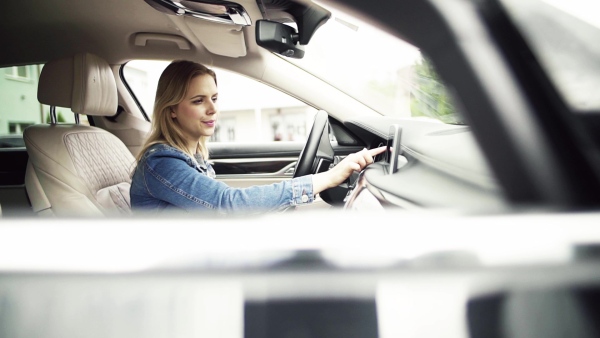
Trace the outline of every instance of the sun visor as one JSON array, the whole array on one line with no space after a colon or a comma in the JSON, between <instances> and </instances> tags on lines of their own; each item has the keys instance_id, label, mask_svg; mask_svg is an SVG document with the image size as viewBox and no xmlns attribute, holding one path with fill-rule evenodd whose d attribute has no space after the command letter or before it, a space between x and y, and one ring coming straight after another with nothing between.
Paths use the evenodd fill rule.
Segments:
<instances>
[{"instance_id":1,"label":"sun visor","mask_svg":"<svg viewBox=\"0 0 600 338\"><path fill-rule=\"evenodd\" d=\"M157 10L166 14L181 17L186 25L205 48L210 52L214 54L231 57L241 57L246 55L247 51L244 36L242 30L243 27L252 25L252 21L248 13L243 6L238 3L224 0L146 0L144 1Z\"/></svg>"},{"instance_id":2,"label":"sun visor","mask_svg":"<svg viewBox=\"0 0 600 338\"><path fill-rule=\"evenodd\" d=\"M185 23L196 36L205 48L209 51L214 54L232 57L241 57L245 56L247 52L244 35L242 30L242 26L229 25L225 25L218 23L198 20L192 17L185 17Z\"/></svg>"},{"instance_id":3,"label":"sun visor","mask_svg":"<svg viewBox=\"0 0 600 338\"><path fill-rule=\"evenodd\" d=\"M146 0L144 1L157 10L167 14L181 16L192 17L219 23L240 26L250 26L252 22L247 12L243 6L234 2L222 0Z\"/></svg>"}]
</instances>

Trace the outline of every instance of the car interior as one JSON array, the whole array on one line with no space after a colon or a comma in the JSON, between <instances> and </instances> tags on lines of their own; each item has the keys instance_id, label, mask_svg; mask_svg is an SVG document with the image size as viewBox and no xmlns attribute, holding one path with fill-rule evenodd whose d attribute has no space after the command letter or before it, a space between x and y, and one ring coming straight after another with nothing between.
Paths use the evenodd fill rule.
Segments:
<instances>
[{"instance_id":1,"label":"car interior","mask_svg":"<svg viewBox=\"0 0 600 338\"><path fill-rule=\"evenodd\" d=\"M600 337L598 260L600 188L600 44L596 43L600 28L593 2L552 0L213 0L48 0L5 2L0 13L0 104L0 336L15 337L346 337ZM193 213L138 216L131 209L129 189L136 160L151 126L157 78L169 61L193 60L216 70L219 88L219 122L208 148L217 179L235 188L267 184L329 170L350 153L385 146L387 151L339 186L321 192L314 203L269 215L213 218Z\"/></svg>"},{"instance_id":2,"label":"car interior","mask_svg":"<svg viewBox=\"0 0 600 338\"><path fill-rule=\"evenodd\" d=\"M468 116L469 123L434 123L417 119L383 115L347 92L294 65L290 60L308 58L310 53L310 41L330 19L332 12L319 5L308 2L268 1L213 2L148 0L111 3L71 4L61 3L29 4L21 10L27 15L26 21L5 13L3 35L15 47L0 60L6 68L30 64L43 64L36 95L42 105L47 105L49 111L58 107L70 108L80 122L97 131L104 130L117 137L135 157L149 129L150 112L144 109L123 74L125 65L132 60L162 60L189 59L241 74L296 98L313 109L328 114L326 133L332 141L331 146L314 131L314 137L306 141L274 142L214 142L211 146L211 159L219 179L233 186L245 186L270 183L327 169L345 155L363 148L373 148L393 141L389 133L390 126L401 130L397 153L390 155L398 164L390 171L387 158L382 157L360 176L356 175L339 187L323 192L314 207L359 209L373 205L360 198L361 193L374 196L384 207L416 210L449 209L467 212L493 212L521 204L544 205L552 195L545 192L552 188L540 181L541 174L530 172L522 159L505 168L501 165L510 154L523 158L524 147L501 145L502 140L486 143L485 138L493 133L503 133L500 128L489 126L489 115L493 115L492 102L474 102L479 110L490 110L479 127L478 116ZM50 174L38 158L38 148L32 141L41 130L62 129L34 127L26 133L24 147L6 147L1 154L6 158L0 202L5 216L44 214L85 215L88 208L78 204L91 202L95 206L89 215L99 215L95 209L104 210L103 214L122 214L127 201L125 169L130 156L124 153L121 159L96 160L106 155L91 155L93 150L112 152L95 146L82 149L97 166L110 168L111 177L104 174L105 169L83 169L93 163L78 162L80 157L69 150L70 162L65 164L62 157L48 160L63 163L55 168L62 173ZM90 80L76 78L73 84L60 85L70 73L65 70L52 71L48 65L59 63L68 58L76 60L85 54L109 65L116 87L116 107L104 99L106 94L112 101L113 89L93 87ZM52 191L67 189L62 175L72 175L85 182L56 198L48 195ZM106 69L92 71L77 62L73 63L74 76L94 76L98 71L101 79L110 75ZM106 111L93 112L86 108L87 102L78 103L79 97L101 100L89 106L106 105ZM412 38L410 29L406 39L426 43L421 48L425 51L429 49L426 33L419 33ZM465 79L448 87L458 93L461 86L475 86ZM58 178L61 187L45 188L47 177ZM456 106L468 107L470 97L464 98L456 95ZM273 36L277 32L295 43L283 43ZM527 179L512 174L517 168L532 176ZM435 9L416 5L410 10L431 11ZM303 148L309 156L296 165ZM111 208L102 208L100 200L110 200ZM44 75L57 77L46 86ZM39 124L55 124L56 117ZM567 197L554 196L553 204ZM447 43L448 55L456 47ZM440 75L446 71L443 62L439 68ZM437 54L431 53L431 60L437 63ZM536 148L537 157L547 153ZM89 177L97 171L102 178Z\"/></svg>"}]
</instances>

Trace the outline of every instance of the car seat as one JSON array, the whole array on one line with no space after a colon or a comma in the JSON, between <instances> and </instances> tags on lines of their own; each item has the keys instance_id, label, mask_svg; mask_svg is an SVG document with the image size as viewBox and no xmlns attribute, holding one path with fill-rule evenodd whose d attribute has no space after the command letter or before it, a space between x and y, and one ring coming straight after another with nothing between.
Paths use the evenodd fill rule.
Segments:
<instances>
[{"instance_id":1,"label":"car seat","mask_svg":"<svg viewBox=\"0 0 600 338\"><path fill-rule=\"evenodd\" d=\"M41 216L96 216L125 215L130 214L129 190L131 181L130 173L136 160L122 141L110 132L93 126L78 124L57 124L54 112L56 106L70 108L76 115L76 122L78 122L78 114L96 116L113 116L117 111L118 102L116 82L112 70L106 61L88 52L49 62L42 68L38 88L38 99L40 103L51 106L51 123L33 125L25 129L23 134L29 158L26 171L25 186L34 212Z\"/></svg>"}]
</instances>

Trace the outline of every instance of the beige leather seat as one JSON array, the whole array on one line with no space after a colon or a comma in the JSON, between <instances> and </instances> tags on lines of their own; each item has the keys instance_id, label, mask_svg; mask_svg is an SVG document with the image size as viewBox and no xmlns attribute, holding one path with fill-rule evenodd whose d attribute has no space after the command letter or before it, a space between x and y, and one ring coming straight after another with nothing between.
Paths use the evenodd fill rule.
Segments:
<instances>
[{"instance_id":1,"label":"beige leather seat","mask_svg":"<svg viewBox=\"0 0 600 338\"><path fill-rule=\"evenodd\" d=\"M56 216L102 216L130 214L129 189L131 180L130 173L135 159L125 145L114 135L100 128L76 124L52 124L33 125L24 130L24 138L29 157L25 181L26 189L34 211L39 215ZM68 108L78 114L98 116L111 116L116 113L118 104L117 89L113 73L106 61L94 55L88 53L49 62L45 65L40 76L38 91L38 100L43 104Z\"/></svg>"}]
</instances>

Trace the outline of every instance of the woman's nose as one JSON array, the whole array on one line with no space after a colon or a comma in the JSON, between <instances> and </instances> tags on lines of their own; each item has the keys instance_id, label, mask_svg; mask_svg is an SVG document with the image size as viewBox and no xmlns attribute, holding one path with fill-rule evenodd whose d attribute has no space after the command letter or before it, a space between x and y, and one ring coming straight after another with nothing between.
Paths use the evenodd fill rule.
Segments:
<instances>
[{"instance_id":1,"label":"woman's nose","mask_svg":"<svg viewBox=\"0 0 600 338\"><path fill-rule=\"evenodd\" d=\"M207 109L206 113L212 115L212 114L216 114L218 109L216 103L212 102L210 102L207 108Z\"/></svg>"}]
</instances>

